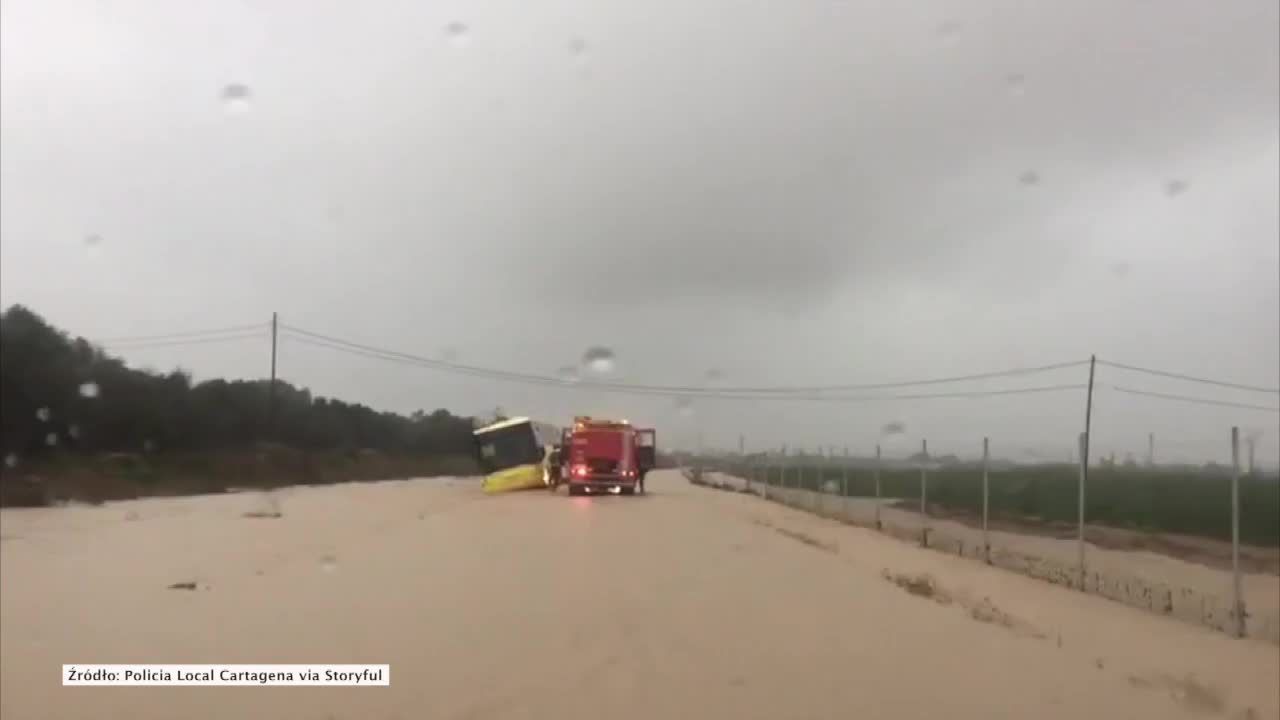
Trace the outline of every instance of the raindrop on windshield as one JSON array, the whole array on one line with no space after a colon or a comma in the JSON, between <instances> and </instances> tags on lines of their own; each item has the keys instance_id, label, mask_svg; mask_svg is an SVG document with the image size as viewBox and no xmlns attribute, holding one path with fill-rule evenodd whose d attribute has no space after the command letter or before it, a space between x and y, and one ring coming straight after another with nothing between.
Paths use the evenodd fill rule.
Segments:
<instances>
[{"instance_id":1,"label":"raindrop on windshield","mask_svg":"<svg viewBox=\"0 0 1280 720\"><path fill-rule=\"evenodd\" d=\"M1024 186L1033 186L1038 184L1041 178L1037 172L1033 171L1026 171L1021 174L1018 179L1018 182Z\"/></svg>"},{"instance_id":2,"label":"raindrop on windshield","mask_svg":"<svg viewBox=\"0 0 1280 720\"><path fill-rule=\"evenodd\" d=\"M595 346L587 349L584 353L582 359L582 364L587 370L599 374L606 374L612 372L616 366L616 356L610 348Z\"/></svg>"},{"instance_id":3,"label":"raindrop on windshield","mask_svg":"<svg viewBox=\"0 0 1280 720\"><path fill-rule=\"evenodd\" d=\"M42 422L48 422L51 418L51 410L47 407L42 407L37 409L35 414L37 419Z\"/></svg>"},{"instance_id":4,"label":"raindrop on windshield","mask_svg":"<svg viewBox=\"0 0 1280 720\"><path fill-rule=\"evenodd\" d=\"M252 94L248 86L240 83L231 83L223 87L221 97L224 109L229 113L238 114L245 112L249 109Z\"/></svg>"},{"instance_id":5,"label":"raindrop on windshield","mask_svg":"<svg viewBox=\"0 0 1280 720\"><path fill-rule=\"evenodd\" d=\"M338 565L336 557L332 555L326 555L320 559L320 566L323 571L327 573L331 573L336 572Z\"/></svg>"},{"instance_id":6,"label":"raindrop on windshield","mask_svg":"<svg viewBox=\"0 0 1280 720\"><path fill-rule=\"evenodd\" d=\"M155 444L151 439L146 439L143 444L143 448L144 452L152 452L155 448Z\"/></svg>"},{"instance_id":7,"label":"raindrop on windshield","mask_svg":"<svg viewBox=\"0 0 1280 720\"><path fill-rule=\"evenodd\" d=\"M706 371L704 376L706 381L710 382L714 382L722 379L724 375L723 371L717 368L711 368Z\"/></svg>"},{"instance_id":8,"label":"raindrop on windshield","mask_svg":"<svg viewBox=\"0 0 1280 720\"><path fill-rule=\"evenodd\" d=\"M558 368L556 375L560 380L568 382L577 382L580 378L578 370L575 366L569 365Z\"/></svg>"},{"instance_id":9,"label":"raindrop on windshield","mask_svg":"<svg viewBox=\"0 0 1280 720\"><path fill-rule=\"evenodd\" d=\"M962 26L959 20L950 19L938 24L936 31L937 35L946 42L954 42L961 30Z\"/></svg>"},{"instance_id":10,"label":"raindrop on windshield","mask_svg":"<svg viewBox=\"0 0 1280 720\"><path fill-rule=\"evenodd\" d=\"M881 429L881 436L900 435L906 432L906 427L904 423L900 421L891 421L883 425Z\"/></svg>"},{"instance_id":11,"label":"raindrop on windshield","mask_svg":"<svg viewBox=\"0 0 1280 720\"><path fill-rule=\"evenodd\" d=\"M457 361L459 357L458 351L454 348L450 347L440 349L439 356L442 361L449 363L453 363Z\"/></svg>"},{"instance_id":12,"label":"raindrop on windshield","mask_svg":"<svg viewBox=\"0 0 1280 720\"><path fill-rule=\"evenodd\" d=\"M75 439L79 439L80 435L80 430L78 425L73 424L68 427L67 433L70 438Z\"/></svg>"},{"instance_id":13,"label":"raindrop on windshield","mask_svg":"<svg viewBox=\"0 0 1280 720\"><path fill-rule=\"evenodd\" d=\"M1020 95L1024 93L1026 88L1026 79L1024 75L1020 73L1010 73L1005 78L1005 87L1011 94Z\"/></svg>"},{"instance_id":14,"label":"raindrop on windshield","mask_svg":"<svg viewBox=\"0 0 1280 720\"><path fill-rule=\"evenodd\" d=\"M82 240L87 254L95 257L101 254L103 242L103 238L99 235L95 234L89 234Z\"/></svg>"},{"instance_id":15,"label":"raindrop on windshield","mask_svg":"<svg viewBox=\"0 0 1280 720\"><path fill-rule=\"evenodd\" d=\"M694 413L694 407L692 399L687 397L676 398L675 404L677 412L684 417L691 417Z\"/></svg>"},{"instance_id":16,"label":"raindrop on windshield","mask_svg":"<svg viewBox=\"0 0 1280 720\"><path fill-rule=\"evenodd\" d=\"M58 445L58 437L57 433L51 432L45 436L45 444L51 447Z\"/></svg>"},{"instance_id":17,"label":"raindrop on windshield","mask_svg":"<svg viewBox=\"0 0 1280 720\"><path fill-rule=\"evenodd\" d=\"M1182 194L1188 190L1188 182L1181 180L1170 180L1165 185L1165 194L1170 197L1175 197Z\"/></svg>"},{"instance_id":18,"label":"raindrop on windshield","mask_svg":"<svg viewBox=\"0 0 1280 720\"><path fill-rule=\"evenodd\" d=\"M1110 270L1113 275L1119 278L1127 277L1131 270L1132 269L1130 264L1126 262L1117 262L1112 264Z\"/></svg>"},{"instance_id":19,"label":"raindrop on windshield","mask_svg":"<svg viewBox=\"0 0 1280 720\"><path fill-rule=\"evenodd\" d=\"M459 48L466 47L470 41L470 35L469 28L463 23L454 21L445 26L444 31L446 37L453 46Z\"/></svg>"},{"instance_id":20,"label":"raindrop on windshield","mask_svg":"<svg viewBox=\"0 0 1280 720\"><path fill-rule=\"evenodd\" d=\"M4 462L5 466L11 469L16 467L18 464L18 457L15 453L10 453L6 455Z\"/></svg>"},{"instance_id":21,"label":"raindrop on windshield","mask_svg":"<svg viewBox=\"0 0 1280 720\"><path fill-rule=\"evenodd\" d=\"M100 390L98 384L95 382L90 381L81 384L79 387L79 392L82 397L89 398L98 398Z\"/></svg>"},{"instance_id":22,"label":"raindrop on windshield","mask_svg":"<svg viewBox=\"0 0 1280 720\"><path fill-rule=\"evenodd\" d=\"M585 55L587 48L587 44L584 38L577 36L573 36L568 43L568 47L570 54L577 58L581 58Z\"/></svg>"}]
</instances>

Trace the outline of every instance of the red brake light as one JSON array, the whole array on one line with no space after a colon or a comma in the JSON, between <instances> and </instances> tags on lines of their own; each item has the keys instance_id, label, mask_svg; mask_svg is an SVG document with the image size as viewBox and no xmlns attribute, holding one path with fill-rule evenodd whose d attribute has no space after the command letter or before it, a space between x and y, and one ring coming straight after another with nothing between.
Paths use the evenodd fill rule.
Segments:
<instances>
[{"instance_id":1,"label":"red brake light","mask_svg":"<svg viewBox=\"0 0 1280 720\"><path fill-rule=\"evenodd\" d=\"M572 474L577 477L586 477L588 469L586 465L574 465L572 468Z\"/></svg>"}]
</instances>

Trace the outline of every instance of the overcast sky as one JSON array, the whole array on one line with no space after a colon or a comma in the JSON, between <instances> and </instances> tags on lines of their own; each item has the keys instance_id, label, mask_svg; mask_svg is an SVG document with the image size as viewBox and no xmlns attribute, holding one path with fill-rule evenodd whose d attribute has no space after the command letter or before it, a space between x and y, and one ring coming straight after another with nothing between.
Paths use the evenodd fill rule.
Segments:
<instances>
[{"instance_id":1,"label":"overcast sky","mask_svg":"<svg viewBox=\"0 0 1280 720\"><path fill-rule=\"evenodd\" d=\"M880 1L417 2L201 1L2 0L0 21L0 302L25 304L76 335L109 338L267 322L273 310L288 324L377 346L495 368L551 375L595 344L617 352L614 380L648 384L809 385L907 380L1098 357L1268 387L1280 385L1280 11L1275 0ZM879 440L905 455L927 436L932 450L974 456L985 433L998 455L1066 459L1084 420L1083 391L989 398L825 403L701 400L680 412L674 400L511 385L396 365L287 341L280 346L281 377L324 394L394 410L507 411L561 421L576 413L614 414L657 424L668 444L775 446L828 444L866 454ZM1259 455L1273 466L1280 456L1280 414L1119 394L1112 385L1275 407L1280 398L1099 369L1094 452L1143 455L1151 431L1162 459L1229 459L1229 426L1260 434ZM260 377L269 369L267 339L123 350L130 363L209 376ZM1088 369L1072 368L1043 375L914 390L924 392L1084 383ZM889 420L905 423L903 436L878 437Z\"/></svg>"}]
</instances>

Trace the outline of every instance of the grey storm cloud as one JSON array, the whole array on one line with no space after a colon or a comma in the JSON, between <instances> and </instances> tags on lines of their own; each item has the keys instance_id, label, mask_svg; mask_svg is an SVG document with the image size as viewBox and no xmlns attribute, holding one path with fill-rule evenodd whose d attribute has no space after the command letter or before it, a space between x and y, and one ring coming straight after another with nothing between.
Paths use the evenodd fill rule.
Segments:
<instances>
[{"instance_id":1,"label":"grey storm cloud","mask_svg":"<svg viewBox=\"0 0 1280 720\"><path fill-rule=\"evenodd\" d=\"M539 285L578 299L627 301L626 294L595 293L590 279L625 273L676 296L824 300L833 287L887 275L919 275L946 282L976 254L998 260L1003 275L1063 262L1074 250L1072 240L1030 241L1044 217L1096 188L1099 170L1174 196L1187 191L1188 182L1163 174L1183 172L1187 147L1274 137L1277 100L1273 8L1261 3L1232 6L1229 18L1206 26L1209 10L1184 3L1165 6L1086 3L1028 12L998 4L948 33L958 36L946 45L891 12L828 7L829 27L788 28L802 16L737 16L736 52L708 50L710 62L680 66L690 57L652 58L651 73L670 82L595 86L588 106L570 121L576 145L546 175L580 180L561 196L552 180L530 227L543 240L525 256ZM592 125L615 128L630 117L630 129L605 135ZM562 270L588 282L554 283Z\"/></svg>"}]
</instances>

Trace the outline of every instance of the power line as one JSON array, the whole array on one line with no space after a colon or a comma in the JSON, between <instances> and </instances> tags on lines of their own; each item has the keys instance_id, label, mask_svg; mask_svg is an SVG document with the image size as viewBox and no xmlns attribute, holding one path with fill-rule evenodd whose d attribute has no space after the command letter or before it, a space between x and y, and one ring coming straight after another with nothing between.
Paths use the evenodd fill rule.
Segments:
<instances>
[{"instance_id":1,"label":"power line","mask_svg":"<svg viewBox=\"0 0 1280 720\"><path fill-rule=\"evenodd\" d=\"M262 331L268 326L262 322L257 324L235 326L211 329L175 332L151 335L110 338L93 340L98 344L107 345L136 342L163 341L194 337L251 331Z\"/></svg>"},{"instance_id":2,"label":"power line","mask_svg":"<svg viewBox=\"0 0 1280 720\"><path fill-rule=\"evenodd\" d=\"M1155 392L1115 386L1110 386L1110 388L1119 392L1199 404L1249 409L1271 412L1280 413L1280 407L1271 407L1205 398Z\"/></svg>"},{"instance_id":3,"label":"power line","mask_svg":"<svg viewBox=\"0 0 1280 720\"><path fill-rule=\"evenodd\" d=\"M1165 371L1117 363L1099 359L1097 363L1114 368L1186 381L1242 390L1276 394L1280 394L1280 388L1269 388L1212 379Z\"/></svg>"},{"instance_id":4,"label":"power line","mask_svg":"<svg viewBox=\"0 0 1280 720\"><path fill-rule=\"evenodd\" d=\"M646 385L584 380L570 380L548 376L499 370L444 361L363 344L282 324L283 330L312 339L384 356L394 357L439 369L458 373L560 386L603 390L634 391L671 396L699 397L703 396L722 397L744 395L752 399L763 399L756 396L773 395L800 396L810 394L857 390L893 389L1026 375L1085 365L1087 360L1060 363L957 376L885 383L782 387L778 386L752 387L726 387L708 388L704 386Z\"/></svg>"},{"instance_id":5,"label":"power line","mask_svg":"<svg viewBox=\"0 0 1280 720\"><path fill-rule=\"evenodd\" d=\"M476 372L476 368L359 347L294 334L293 330L286 328L285 340L364 357L429 369L459 368L446 371L469 375L522 383L571 389L666 397L690 397L689 395L652 386L631 386L619 384L603 384L593 385L551 377L504 373ZM1068 384L1014 389L936 393L856 396L808 395L755 395L718 391L705 391L695 397L734 400L783 400L813 402L842 403L953 398L975 398L1084 389L1084 384Z\"/></svg>"},{"instance_id":6,"label":"power line","mask_svg":"<svg viewBox=\"0 0 1280 720\"><path fill-rule=\"evenodd\" d=\"M729 392L778 393L812 393L901 388L963 382L1035 374L1088 365L1089 360L1079 360L1036 366L1022 367L964 375L907 381L866 384L853 384L818 386L737 388L729 387L718 389Z\"/></svg>"},{"instance_id":7,"label":"power line","mask_svg":"<svg viewBox=\"0 0 1280 720\"><path fill-rule=\"evenodd\" d=\"M145 349L157 347L180 346L194 345L264 338L265 334L260 329L258 332L209 337L195 337L188 339L177 339L161 341L128 343L114 343L103 345L105 348L118 351L122 350Z\"/></svg>"},{"instance_id":8,"label":"power line","mask_svg":"<svg viewBox=\"0 0 1280 720\"><path fill-rule=\"evenodd\" d=\"M448 362L406 353L361 344L281 324L285 337L302 343L344 351L375 358L462 374L484 377L562 386L570 386L588 384L560 378L477 367Z\"/></svg>"}]
</instances>

